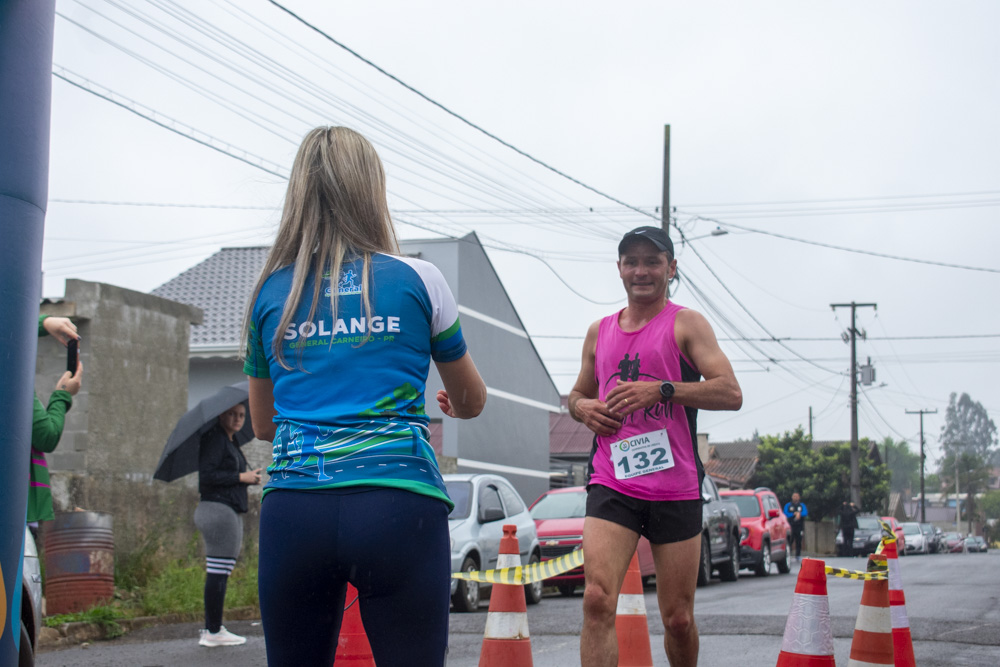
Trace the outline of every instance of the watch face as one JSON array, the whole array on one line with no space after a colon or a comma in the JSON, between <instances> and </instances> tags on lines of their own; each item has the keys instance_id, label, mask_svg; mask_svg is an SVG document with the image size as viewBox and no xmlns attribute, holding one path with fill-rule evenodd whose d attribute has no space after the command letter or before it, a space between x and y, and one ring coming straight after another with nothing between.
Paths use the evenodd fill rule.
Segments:
<instances>
[{"instance_id":1,"label":"watch face","mask_svg":"<svg viewBox=\"0 0 1000 667\"><path fill-rule=\"evenodd\" d=\"M665 401L670 399L673 395L675 391L675 388L672 383L667 382L663 382L660 386L661 399Z\"/></svg>"}]
</instances>

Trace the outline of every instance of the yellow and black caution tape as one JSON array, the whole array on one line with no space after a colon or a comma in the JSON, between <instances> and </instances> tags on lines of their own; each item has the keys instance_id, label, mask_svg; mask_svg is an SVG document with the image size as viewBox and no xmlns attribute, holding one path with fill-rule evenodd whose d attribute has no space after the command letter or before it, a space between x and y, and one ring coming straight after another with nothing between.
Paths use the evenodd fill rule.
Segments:
<instances>
[{"instance_id":1,"label":"yellow and black caution tape","mask_svg":"<svg viewBox=\"0 0 1000 667\"><path fill-rule=\"evenodd\" d=\"M841 578L867 581L878 580L888 580L888 572L884 570L879 570L868 572L855 571L829 566L825 566L826 574Z\"/></svg>"},{"instance_id":2,"label":"yellow and black caution tape","mask_svg":"<svg viewBox=\"0 0 1000 667\"><path fill-rule=\"evenodd\" d=\"M451 578L474 581L481 583L523 585L550 578L582 566L584 562L583 550L578 549L572 552L557 558L525 566L483 571L453 573Z\"/></svg>"}]
</instances>

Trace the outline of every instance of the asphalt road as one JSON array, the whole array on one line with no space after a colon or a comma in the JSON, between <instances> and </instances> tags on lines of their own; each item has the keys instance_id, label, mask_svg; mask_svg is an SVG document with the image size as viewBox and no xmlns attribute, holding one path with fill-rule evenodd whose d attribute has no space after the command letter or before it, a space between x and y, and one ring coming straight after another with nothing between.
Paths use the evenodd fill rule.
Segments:
<instances>
[{"instance_id":1,"label":"asphalt road","mask_svg":"<svg viewBox=\"0 0 1000 667\"><path fill-rule=\"evenodd\" d=\"M917 664L923 667L969 666L996 667L1000 664L1000 551L986 554L910 556L900 560L907 611L912 631ZM723 583L716 580L696 593L696 617L701 633L701 666L773 667L777 660L797 572L760 578L744 573L738 582ZM197 646L198 624L181 624L146 628L119 640L44 652L38 656L38 666L138 666L247 667L266 664L260 622L243 621L227 624L232 631L249 636L246 646L208 649ZM540 604L528 609L534 663L537 667L579 665L579 634L582 623L581 594L569 598L548 594ZM829 578L828 590L837 665L847 665L863 584L857 581ZM487 607L485 602L477 614L451 614L449 667L473 667L478 664ZM655 666L668 665L662 647L663 635L654 591L650 587L645 596ZM838 567L863 570L864 560L831 558L826 563Z\"/></svg>"}]
</instances>

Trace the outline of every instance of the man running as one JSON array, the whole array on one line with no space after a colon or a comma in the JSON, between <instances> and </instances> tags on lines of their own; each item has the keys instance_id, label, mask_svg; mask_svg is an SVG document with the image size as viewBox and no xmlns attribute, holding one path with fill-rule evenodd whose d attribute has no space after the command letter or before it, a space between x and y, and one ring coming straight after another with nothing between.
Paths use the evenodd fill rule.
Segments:
<instances>
[{"instance_id":1,"label":"man running","mask_svg":"<svg viewBox=\"0 0 1000 667\"><path fill-rule=\"evenodd\" d=\"M729 361L720 348L712 328L701 314L670 302L667 286L678 270L671 241L663 229L642 226L627 233L620 242L618 268L628 298L625 309L590 325L584 342L581 372L569 397L569 413L596 434L583 539L585 558L584 624L581 639L582 667L605 667L619 664L615 624L619 591L640 535L649 538L655 563L658 601L665 632L665 651L672 667L697 665L699 641L693 610L701 547L702 510L701 487L704 471L697 451L696 410L739 410L743 396Z\"/></svg>"}]
</instances>

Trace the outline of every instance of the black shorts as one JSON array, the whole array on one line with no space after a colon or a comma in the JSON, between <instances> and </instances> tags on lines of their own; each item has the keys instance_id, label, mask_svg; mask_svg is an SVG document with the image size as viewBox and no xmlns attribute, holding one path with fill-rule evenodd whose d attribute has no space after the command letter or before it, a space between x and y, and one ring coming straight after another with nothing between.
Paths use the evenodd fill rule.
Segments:
<instances>
[{"instance_id":1,"label":"black shorts","mask_svg":"<svg viewBox=\"0 0 1000 667\"><path fill-rule=\"evenodd\" d=\"M694 537L702 531L702 499L671 501L649 501L631 497L599 484L591 484L587 488L586 516L603 519L625 527L645 537L653 544L660 544L678 542Z\"/></svg>"}]
</instances>

